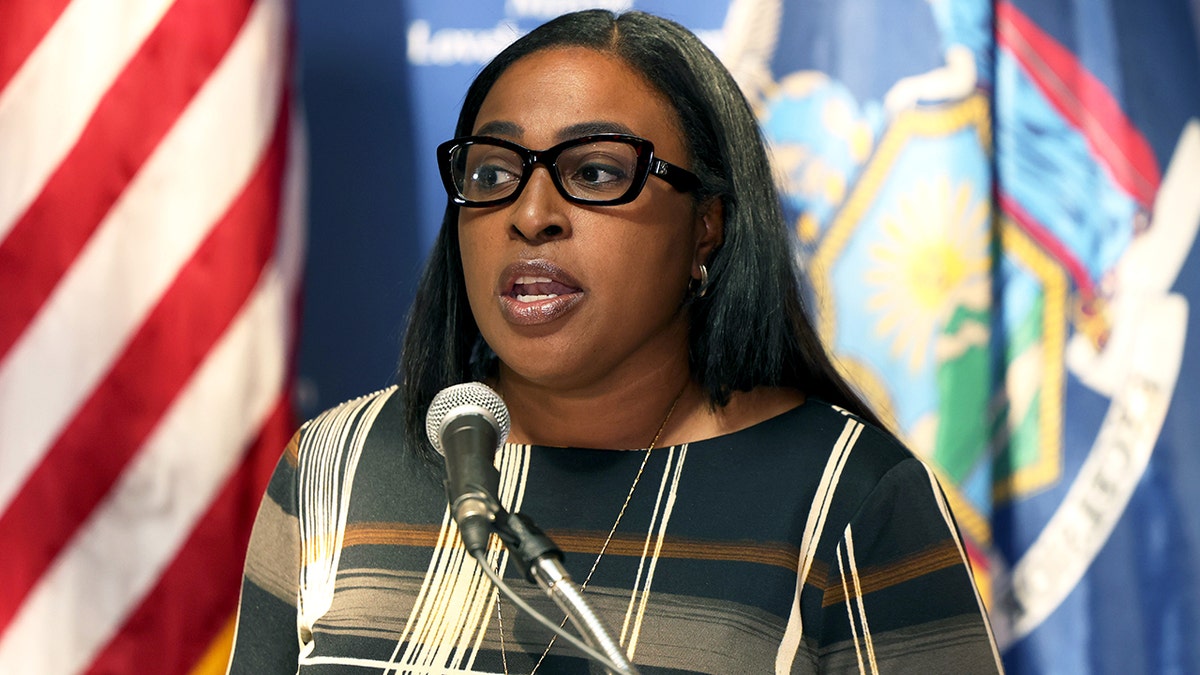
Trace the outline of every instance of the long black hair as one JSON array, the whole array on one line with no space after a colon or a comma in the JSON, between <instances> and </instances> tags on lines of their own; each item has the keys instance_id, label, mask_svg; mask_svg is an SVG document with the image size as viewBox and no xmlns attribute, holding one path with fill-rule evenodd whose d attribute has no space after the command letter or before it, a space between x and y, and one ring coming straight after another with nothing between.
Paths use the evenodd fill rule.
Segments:
<instances>
[{"instance_id":1,"label":"long black hair","mask_svg":"<svg viewBox=\"0 0 1200 675\"><path fill-rule=\"evenodd\" d=\"M675 22L642 12L613 13L605 10L586 10L552 19L511 44L481 71L468 90L456 126L455 136L469 136L484 100L498 78L516 61L535 52L562 47L584 47L617 56L639 73L672 104L679 119L692 167L701 184L694 196L698 203L720 198L724 212L724 240L708 260L710 284L705 295L690 302L689 363L692 376L707 390L712 406L726 405L732 392L763 386L789 386L847 409L882 427L871 409L836 370L804 310L798 270L760 129L753 113L730 73L697 37ZM424 418L432 397L445 386L486 376L489 353L468 306L458 238L458 207L448 201L442 226L419 285L405 336L399 372L410 447L427 457L432 451L424 437Z\"/></svg>"}]
</instances>

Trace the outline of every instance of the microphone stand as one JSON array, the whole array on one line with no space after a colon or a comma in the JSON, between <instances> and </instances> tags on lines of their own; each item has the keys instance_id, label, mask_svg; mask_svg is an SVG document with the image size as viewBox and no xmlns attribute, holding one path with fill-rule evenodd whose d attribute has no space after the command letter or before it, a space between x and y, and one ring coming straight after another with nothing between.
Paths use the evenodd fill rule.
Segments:
<instances>
[{"instance_id":1,"label":"microphone stand","mask_svg":"<svg viewBox=\"0 0 1200 675\"><path fill-rule=\"evenodd\" d=\"M606 657L604 664L607 671L616 675L638 675L637 669L630 663L620 646L611 636L610 630L587 603L561 563L562 553L549 537L544 534L527 515L519 513L508 514L501 508L493 522L493 528L510 552L511 558L526 579L542 588L566 614L586 643Z\"/></svg>"}]
</instances>

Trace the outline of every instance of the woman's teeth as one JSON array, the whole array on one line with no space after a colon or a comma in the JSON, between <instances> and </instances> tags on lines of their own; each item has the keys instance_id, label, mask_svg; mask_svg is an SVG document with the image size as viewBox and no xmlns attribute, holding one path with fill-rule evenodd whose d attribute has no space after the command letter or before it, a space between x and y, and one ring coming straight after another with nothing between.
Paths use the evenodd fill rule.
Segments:
<instances>
[{"instance_id":1,"label":"woman's teeth","mask_svg":"<svg viewBox=\"0 0 1200 675\"><path fill-rule=\"evenodd\" d=\"M517 301L525 303L545 300L558 297L558 293L546 292L541 289L529 288L544 284L555 284L554 280L548 277L538 276L521 276L516 279L514 283L514 295ZM529 289L536 292L523 293L520 291Z\"/></svg>"}]
</instances>

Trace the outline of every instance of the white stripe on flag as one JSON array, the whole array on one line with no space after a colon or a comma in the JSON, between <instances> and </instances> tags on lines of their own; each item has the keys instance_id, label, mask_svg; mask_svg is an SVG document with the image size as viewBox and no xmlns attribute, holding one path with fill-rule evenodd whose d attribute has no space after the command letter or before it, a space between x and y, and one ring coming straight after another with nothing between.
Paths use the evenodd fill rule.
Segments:
<instances>
[{"instance_id":1,"label":"white stripe on flag","mask_svg":"<svg viewBox=\"0 0 1200 675\"><path fill-rule=\"evenodd\" d=\"M47 180L75 144L102 97L172 4L170 0L73 0L0 94L0 196L0 241L5 237L43 188Z\"/></svg>"},{"instance_id":2,"label":"white stripe on flag","mask_svg":"<svg viewBox=\"0 0 1200 675\"><path fill-rule=\"evenodd\" d=\"M92 390L208 232L242 190L259 163L274 131L285 74L286 6L277 0L257 1L244 27L216 70L119 199L41 311L0 366L0 449L0 510L7 507L37 462ZM45 377L49 371L70 373L70 377Z\"/></svg>"},{"instance_id":3,"label":"white stripe on flag","mask_svg":"<svg viewBox=\"0 0 1200 675\"><path fill-rule=\"evenodd\" d=\"M0 674L82 672L153 586L238 463L278 401L285 380L286 350L292 325L291 309L296 280L294 268L288 278L272 265L247 307L217 344L120 480L75 538L35 587L0 640Z\"/></svg>"}]
</instances>

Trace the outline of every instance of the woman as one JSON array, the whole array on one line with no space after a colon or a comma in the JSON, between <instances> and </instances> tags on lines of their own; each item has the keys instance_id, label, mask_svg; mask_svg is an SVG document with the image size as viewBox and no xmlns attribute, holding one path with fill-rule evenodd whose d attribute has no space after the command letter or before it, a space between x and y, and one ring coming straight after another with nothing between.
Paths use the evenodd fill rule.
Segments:
<instances>
[{"instance_id":1,"label":"woman","mask_svg":"<svg viewBox=\"0 0 1200 675\"><path fill-rule=\"evenodd\" d=\"M460 381L485 380L503 396L512 418L511 435L499 455L501 503L531 516L567 554L566 566L642 673L826 672L844 669L995 672L1000 662L945 501L931 473L888 434L833 368L804 314L787 233L754 117L727 71L695 37L676 24L646 14L587 11L558 18L515 42L482 71L468 91L453 140L439 147L439 166L451 200L409 321L398 386L345 404L306 424L289 446L264 499L248 555L232 672L405 672L589 672L586 660L497 595L459 544L439 482L440 461L424 437L425 414L436 392ZM561 618L536 589L512 580L541 611ZM516 576L498 545L489 552L495 566Z\"/></svg>"}]
</instances>

